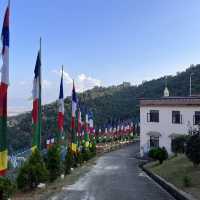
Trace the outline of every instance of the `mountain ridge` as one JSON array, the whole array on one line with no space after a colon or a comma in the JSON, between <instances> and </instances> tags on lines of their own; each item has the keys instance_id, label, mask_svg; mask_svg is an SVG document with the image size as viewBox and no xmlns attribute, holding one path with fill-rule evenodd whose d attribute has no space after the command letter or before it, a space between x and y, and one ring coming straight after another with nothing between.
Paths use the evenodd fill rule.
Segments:
<instances>
[{"instance_id":1,"label":"mountain ridge","mask_svg":"<svg viewBox=\"0 0 200 200\"><path fill-rule=\"evenodd\" d=\"M144 81L138 85L131 85L130 83L126 82L117 86L101 87L95 87L92 89L78 94L80 104L84 115L87 107L94 113L94 117L96 128L110 121L122 119L120 120L132 119L138 122L139 118L139 98L152 98L164 96L163 95L165 84L165 76L155 79L148 81ZM31 144L31 111L16 116L8 117L8 134L9 150L13 151L24 148L29 148ZM192 93L196 95L200 93L200 64L192 65L183 72L179 72L175 75L167 76L167 83L169 90L171 96L189 96L189 82L190 74L193 73L192 80ZM52 103L42 106L43 118L42 116L43 126L42 132L43 144L45 146L45 139L50 135L54 135L58 132L57 127L57 106L56 102L52 102ZM65 119L64 128L68 135L70 133L71 107L71 98L67 97L65 100Z\"/></svg>"}]
</instances>

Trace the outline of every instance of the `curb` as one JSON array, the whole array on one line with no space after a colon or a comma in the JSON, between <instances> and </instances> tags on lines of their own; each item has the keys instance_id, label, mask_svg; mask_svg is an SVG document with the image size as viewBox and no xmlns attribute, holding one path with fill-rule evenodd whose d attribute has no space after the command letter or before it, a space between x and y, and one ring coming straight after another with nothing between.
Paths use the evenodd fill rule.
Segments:
<instances>
[{"instance_id":1,"label":"curb","mask_svg":"<svg viewBox=\"0 0 200 200\"><path fill-rule=\"evenodd\" d=\"M161 177L155 174L144 167L144 166L146 163L147 162L140 164L139 167L150 177L164 189L170 194L177 200L198 200L191 195L179 189L172 184L168 182Z\"/></svg>"}]
</instances>

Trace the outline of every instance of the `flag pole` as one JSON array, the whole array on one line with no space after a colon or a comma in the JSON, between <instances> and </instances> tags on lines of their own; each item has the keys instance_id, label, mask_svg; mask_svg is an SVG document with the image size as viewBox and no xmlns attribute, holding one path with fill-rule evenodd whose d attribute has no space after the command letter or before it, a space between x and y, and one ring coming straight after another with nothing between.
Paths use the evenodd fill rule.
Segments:
<instances>
[{"instance_id":1,"label":"flag pole","mask_svg":"<svg viewBox=\"0 0 200 200\"><path fill-rule=\"evenodd\" d=\"M41 108L42 102L42 93L41 89L42 89L41 85L42 79L42 68L41 70L42 64L41 58L42 44L42 38L40 37L39 45L40 45L39 49L40 59L40 63L41 61L40 65L40 69L39 84L39 109L38 107L39 111L39 136L40 134L39 141L39 148L41 151L41 146L42 130L42 106Z\"/></svg>"},{"instance_id":2,"label":"flag pole","mask_svg":"<svg viewBox=\"0 0 200 200\"><path fill-rule=\"evenodd\" d=\"M75 142L75 133L76 135L75 130L75 123L76 117L74 117L73 121L74 119L74 127L72 127L72 141L71 141L73 145ZM75 86L74 85L74 78L73 81L73 91ZM73 97L72 96L72 98L73 98ZM72 148L73 150L73 147Z\"/></svg>"},{"instance_id":3,"label":"flag pole","mask_svg":"<svg viewBox=\"0 0 200 200\"><path fill-rule=\"evenodd\" d=\"M64 121L63 124L63 128L62 133L61 133L64 140L63 142L66 149L67 145L67 138L66 134L64 130ZM63 81L63 73L64 65L62 65L62 70L61 75ZM63 103L64 101L64 94L63 96ZM65 113L65 112L64 111L64 113Z\"/></svg>"},{"instance_id":4,"label":"flag pole","mask_svg":"<svg viewBox=\"0 0 200 200\"><path fill-rule=\"evenodd\" d=\"M2 51L1 53L3 64L1 72L0 89L0 107L1 111L0 116L0 138L1 136L0 145L0 176L5 176L8 168L8 152L7 133L7 103L9 82L9 2L8 0L8 5L5 12L4 16L2 32L1 34L2 40ZM8 41L8 43L4 41L4 40Z\"/></svg>"},{"instance_id":5,"label":"flag pole","mask_svg":"<svg viewBox=\"0 0 200 200\"><path fill-rule=\"evenodd\" d=\"M59 141L61 145L61 138L64 137L64 143L65 141L64 127L64 120L63 123L63 127L61 132L59 136ZM63 82L63 66L62 64L61 71L62 69L61 74L61 78ZM63 104L64 102L64 94L63 96ZM63 87L63 85L61 86ZM61 89L63 90L63 88ZM64 115L64 113L62 114ZM64 118L64 116L62 117ZM62 84L63 84L63 83L62 82ZM64 144L65 146L65 143Z\"/></svg>"}]
</instances>

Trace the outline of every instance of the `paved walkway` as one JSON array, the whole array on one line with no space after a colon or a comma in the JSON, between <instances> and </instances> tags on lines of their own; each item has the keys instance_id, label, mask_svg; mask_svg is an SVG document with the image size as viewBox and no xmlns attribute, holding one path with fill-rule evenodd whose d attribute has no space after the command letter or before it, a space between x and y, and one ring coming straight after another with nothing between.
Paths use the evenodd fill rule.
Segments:
<instances>
[{"instance_id":1,"label":"paved walkway","mask_svg":"<svg viewBox=\"0 0 200 200\"><path fill-rule=\"evenodd\" d=\"M96 164L91 169L91 171L81 178L73 185L64 187L62 192L58 194L51 198L51 200L175 200L172 197L147 176L146 176L138 166L138 160L133 157L138 151L139 145L138 143L110 153L104 155L98 159Z\"/></svg>"}]
</instances>

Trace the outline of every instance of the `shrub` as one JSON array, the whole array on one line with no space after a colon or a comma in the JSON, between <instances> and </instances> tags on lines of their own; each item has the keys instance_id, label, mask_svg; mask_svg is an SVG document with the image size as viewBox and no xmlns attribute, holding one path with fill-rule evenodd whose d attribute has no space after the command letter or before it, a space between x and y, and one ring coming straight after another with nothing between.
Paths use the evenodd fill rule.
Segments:
<instances>
[{"instance_id":1,"label":"shrub","mask_svg":"<svg viewBox=\"0 0 200 200\"><path fill-rule=\"evenodd\" d=\"M164 160L167 160L168 158L168 153L166 149L164 148L166 147L161 147L163 148L159 148L159 151L157 155L157 159L158 159L160 164L162 164Z\"/></svg>"},{"instance_id":2,"label":"shrub","mask_svg":"<svg viewBox=\"0 0 200 200\"><path fill-rule=\"evenodd\" d=\"M17 178L17 185L19 189L23 190L30 189L38 187L37 186L40 182L44 182L48 180L48 172L39 151L36 149L32 154L29 159L30 160L26 161L20 170L18 175Z\"/></svg>"},{"instance_id":3,"label":"shrub","mask_svg":"<svg viewBox=\"0 0 200 200\"><path fill-rule=\"evenodd\" d=\"M191 178L187 176L184 176L183 179L183 186L186 187L190 187L191 185Z\"/></svg>"},{"instance_id":4,"label":"shrub","mask_svg":"<svg viewBox=\"0 0 200 200\"><path fill-rule=\"evenodd\" d=\"M191 136L190 137L187 142L186 151L186 156L187 156L189 160L193 162L194 166L196 166L200 164L200 135L196 135L198 134Z\"/></svg>"},{"instance_id":5,"label":"shrub","mask_svg":"<svg viewBox=\"0 0 200 200\"><path fill-rule=\"evenodd\" d=\"M154 148L149 151L149 157L153 158L154 160L158 160L161 165L165 159L166 160L168 158L168 154L166 149L165 148L165 147L160 148L159 146L158 148Z\"/></svg>"},{"instance_id":6,"label":"shrub","mask_svg":"<svg viewBox=\"0 0 200 200\"><path fill-rule=\"evenodd\" d=\"M46 166L49 172L49 179L51 182L55 180L61 173L61 163L60 152L61 154L60 149L60 147L55 145L55 146L52 147L48 150L47 155L46 162Z\"/></svg>"},{"instance_id":7,"label":"shrub","mask_svg":"<svg viewBox=\"0 0 200 200\"><path fill-rule=\"evenodd\" d=\"M0 177L0 199L2 200L6 200L10 197L12 196L16 189L15 183L14 185L8 178Z\"/></svg>"},{"instance_id":8,"label":"shrub","mask_svg":"<svg viewBox=\"0 0 200 200\"><path fill-rule=\"evenodd\" d=\"M72 167L75 168L79 167L78 166L78 156L77 152L75 153L74 151L73 156L73 163Z\"/></svg>"},{"instance_id":9,"label":"shrub","mask_svg":"<svg viewBox=\"0 0 200 200\"><path fill-rule=\"evenodd\" d=\"M102 140L102 143L106 143L107 139L106 141L106 137L105 136Z\"/></svg>"},{"instance_id":10,"label":"shrub","mask_svg":"<svg viewBox=\"0 0 200 200\"><path fill-rule=\"evenodd\" d=\"M92 157L96 155L96 147L95 143L91 143L89 150L90 150L91 154Z\"/></svg>"},{"instance_id":11,"label":"shrub","mask_svg":"<svg viewBox=\"0 0 200 200\"><path fill-rule=\"evenodd\" d=\"M186 136L181 136L174 138L172 141L172 152L176 154L179 153L185 153L186 140Z\"/></svg>"},{"instance_id":12,"label":"shrub","mask_svg":"<svg viewBox=\"0 0 200 200\"><path fill-rule=\"evenodd\" d=\"M148 156L153 159L156 160L156 156L158 149L157 148L153 148L149 150L151 151L148 152Z\"/></svg>"},{"instance_id":13,"label":"shrub","mask_svg":"<svg viewBox=\"0 0 200 200\"><path fill-rule=\"evenodd\" d=\"M76 155L77 157L77 162L78 164L82 164L83 162L83 157L81 152L79 150Z\"/></svg>"},{"instance_id":14,"label":"shrub","mask_svg":"<svg viewBox=\"0 0 200 200\"><path fill-rule=\"evenodd\" d=\"M129 139L132 140L134 140L134 135L132 134L131 133Z\"/></svg>"},{"instance_id":15,"label":"shrub","mask_svg":"<svg viewBox=\"0 0 200 200\"><path fill-rule=\"evenodd\" d=\"M64 164L65 174L70 174L71 170L71 169L73 166L74 161L73 160L73 153L71 149L72 148L69 148L65 158Z\"/></svg>"},{"instance_id":16,"label":"shrub","mask_svg":"<svg viewBox=\"0 0 200 200\"><path fill-rule=\"evenodd\" d=\"M90 158L90 151L88 149L84 149L82 153L83 161L88 161Z\"/></svg>"}]
</instances>

